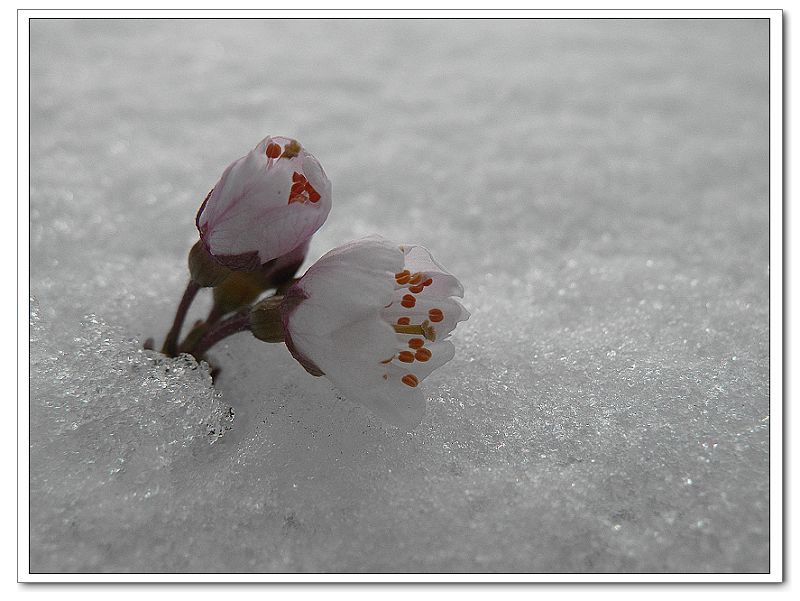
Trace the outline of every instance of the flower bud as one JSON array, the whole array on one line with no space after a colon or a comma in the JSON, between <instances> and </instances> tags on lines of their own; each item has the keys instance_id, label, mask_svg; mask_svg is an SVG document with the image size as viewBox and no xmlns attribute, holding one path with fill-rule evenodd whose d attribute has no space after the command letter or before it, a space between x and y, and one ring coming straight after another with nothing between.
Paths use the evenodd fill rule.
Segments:
<instances>
[{"instance_id":1,"label":"flower bud","mask_svg":"<svg viewBox=\"0 0 800 601\"><path fill-rule=\"evenodd\" d=\"M282 137L266 137L249 153L228 166L198 211L196 223L203 245L216 261L234 270L254 271L267 262L289 253L303 244L319 229L326 219L331 207L331 185L318 161L295 140Z\"/></svg>"}]
</instances>

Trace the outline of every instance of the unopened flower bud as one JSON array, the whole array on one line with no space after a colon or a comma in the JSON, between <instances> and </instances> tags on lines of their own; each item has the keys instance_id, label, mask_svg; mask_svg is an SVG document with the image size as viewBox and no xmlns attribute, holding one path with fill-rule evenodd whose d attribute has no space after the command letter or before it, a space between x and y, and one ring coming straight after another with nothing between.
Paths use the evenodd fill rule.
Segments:
<instances>
[{"instance_id":1,"label":"unopened flower bud","mask_svg":"<svg viewBox=\"0 0 800 601\"><path fill-rule=\"evenodd\" d=\"M326 219L331 207L331 185L318 161L295 140L282 137L267 137L245 156L232 163L224 172L198 211L196 223L203 245L218 262L234 270L253 271L268 262L289 253L303 244L319 229Z\"/></svg>"}]
</instances>

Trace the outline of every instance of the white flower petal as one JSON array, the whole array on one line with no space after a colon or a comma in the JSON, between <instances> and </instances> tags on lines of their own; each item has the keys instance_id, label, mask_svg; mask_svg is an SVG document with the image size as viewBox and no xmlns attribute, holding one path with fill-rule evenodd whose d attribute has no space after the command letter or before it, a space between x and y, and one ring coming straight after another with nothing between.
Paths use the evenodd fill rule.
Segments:
<instances>
[{"instance_id":1,"label":"white flower petal","mask_svg":"<svg viewBox=\"0 0 800 601\"><path fill-rule=\"evenodd\" d=\"M382 320L373 319L359 322L325 336L315 336L292 334L295 347L313 362L347 399L366 407L391 424L406 427L412 427L418 424L424 414L424 399L420 392L402 383L402 374L387 377L392 367L380 361L384 358L390 358L394 351L395 342L393 330Z\"/></svg>"},{"instance_id":2,"label":"white flower petal","mask_svg":"<svg viewBox=\"0 0 800 601\"><path fill-rule=\"evenodd\" d=\"M454 296L463 297L464 291L460 282L434 259L429 251L424 246L404 244L402 246L405 257L405 268L412 273L420 272L426 274L433 279L433 283L425 289L430 293L434 293L440 296Z\"/></svg>"},{"instance_id":3,"label":"white flower petal","mask_svg":"<svg viewBox=\"0 0 800 601\"><path fill-rule=\"evenodd\" d=\"M337 360L345 360L362 366L363 369L371 369L370 365L376 365L393 355L395 344L395 332L385 321L373 317L349 324L329 334L334 346L338 349Z\"/></svg>"},{"instance_id":4,"label":"white flower petal","mask_svg":"<svg viewBox=\"0 0 800 601\"><path fill-rule=\"evenodd\" d=\"M402 255L397 247L381 239L365 239L338 248L326 254L310 268L297 285L307 297L294 312L291 319L292 332L312 331L316 334L326 334L367 318L378 319L382 308L391 301L393 290L393 275L402 264Z\"/></svg>"},{"instance_id":5,"label":"white flower petal","mask_svg":"<svg viewBox=\"0 0 800 601\"><path fill-rule=\"evenodd\" d=\"M402 377L406 373L389 365L383 366L377 382L373 376L373 370L356 369L344 364L337 364L324 373L345 397L369 409L390 424L410 429L418 425L425 415L425 398L420 389L403 384Z\"/></svg>"},{"instance_id":6,"label":"white flower petal","mask_svg":"<svg viewBox=\"0 0 800 601\"><path fill-rule=\"evenodd\" d=\"M393 365L401 368L417 377L420 382L429 376L432 372L453 359L455 352L455 347L450 340L446 341L432 343L427 341L423 348L431 352L430 358L425 361L414 360L412 363L406 363L393 361ZM413 353L416 351L410 349L403 349Z\"/></svg>"}]
</instances>

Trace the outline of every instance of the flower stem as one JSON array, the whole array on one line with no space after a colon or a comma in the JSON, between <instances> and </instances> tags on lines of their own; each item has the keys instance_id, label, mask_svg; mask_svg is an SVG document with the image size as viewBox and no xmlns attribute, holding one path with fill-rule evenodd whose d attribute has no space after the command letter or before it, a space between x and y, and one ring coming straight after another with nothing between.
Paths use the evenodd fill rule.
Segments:
<instances>
[{"instance_id":1,"label":"flower stem","mask_svg":"<svg viewBox=\"0 0 800 601\"><path fill-rule=\"evenodd\" d=\"M162 353L172 357L176 356L177 352L177 344L180 333L186 314L200 287L192 280L190 280L180 302L171 328L167 334L162 349Z\"/></svg>"},{"instance_id":2,"label":"flower stem","mask_svg":"<svg viewBox=\"0 0 800 601\"><path fill-rule=\"evenodd\" d=\"M216 303L212 307L205 321L206 324L210 326L218 322L223 317L225 313L223 309Z\"/></svg>"},{"instance_id":3,"label":"flower stem","mask_svg":"<svg viewBox=\"0 0 800 601\"><path fill-rule=\"evenodd\" d=\"M250 329L250 306L248 308L235 314L231 317L221 322L216 326L207 331L197 344L189 352L199 360L203 357L210 347L225 338L239 332L245 331Z\"/></svg>"},{"instance_id":4,"label":"flower stem","mask_svg":"<svg viewBox=\"0 0 800 601\"><path fill-rule=\"evenodd\" d=\"M198 321L186 336L181 344L176 346L176 354L183 353L193 354L194 346L199 343L204 334L212 327L221 320L225 313L220 308L216 303L210 311L205 321Z\"/></svg>"}]
</instances>

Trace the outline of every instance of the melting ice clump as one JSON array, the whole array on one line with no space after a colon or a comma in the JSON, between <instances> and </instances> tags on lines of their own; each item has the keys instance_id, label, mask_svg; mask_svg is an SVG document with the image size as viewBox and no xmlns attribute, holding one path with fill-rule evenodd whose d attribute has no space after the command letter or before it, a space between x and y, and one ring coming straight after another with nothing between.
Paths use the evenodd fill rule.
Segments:
<instances>
[{"instance_id":1,"label":"melting ice clump","mask_svg":"<svg viewBox=\"0 0 800 601\"><path fill-rule=\"evenodd\" d=\"M212 386L207 364L199 365L190 356L168 359L155 352L142 350L140 341L124 337L121 328L110 326L95 316L86 316L80 325L80 334L67 345L55 346L50 341L36 299L31 299L31 434L31 511L42 527L32 530L33 563L42 571L65 569L81 571L107 559L102 552L104 538L109 545L126 536L133 519L146 529L149 519L161 520L168 507L170 489L175 485L174 470L189 470L192 462L207 455L209 447L230 428L231 413ZM63 556L53 550L53 542L67 540L77 544L73 552Z\"/></svg>"}]
</instances>

